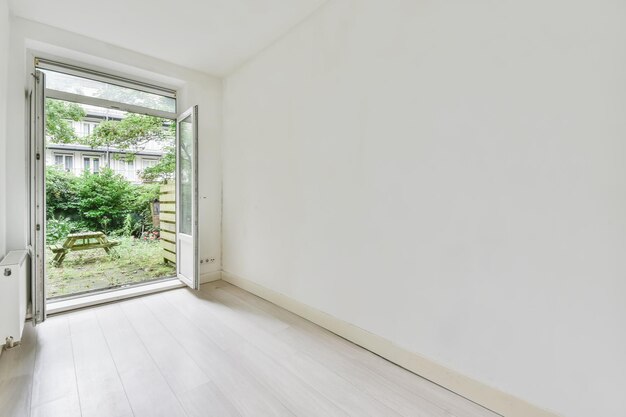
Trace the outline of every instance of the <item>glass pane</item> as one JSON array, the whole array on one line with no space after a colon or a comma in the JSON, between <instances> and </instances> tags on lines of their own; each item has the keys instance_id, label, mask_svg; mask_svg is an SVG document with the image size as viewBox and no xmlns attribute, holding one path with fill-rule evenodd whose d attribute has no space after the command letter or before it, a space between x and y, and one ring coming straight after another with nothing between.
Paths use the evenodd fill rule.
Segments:
<instances>
[{"instance_id":1,"label":"glass pane","mask_svg":"<svg viewBox=\"0 0 626 417\"><path fill-rule=\"evenodd\" d=\"M73 169L73 157L71 156L65 156L65 167L67 171L72 171Z\"/></svg>"},{"instance_id":2,"label":"glass pane","mask_svg":"<svg viewBox=\"0 0 626 417\"><path fill-rule=\"evenodd\" d=\"M193 157L193 145L194 141L193 134L193 121L191 115L179 123L179 172L180 178L178 194L180 215L179 219L180 223L179 230L182 234L192 235L192 216L193 194L193 167L192 163Z\"/></svg>"},{"instance_id":3,"label":"glass pane","mask_svg":"<svg viewBox=\"0 0 626 417\"><path fill-rule=\"evenodd\" d=\"M90 159L88 158L84 158L84 171L89 172L90 170Z\"/></svg>"},{"instance_id":4,"label":"glass pane","mask_svg":"<svg viewBox=\"0 0 626 417\"><path fill-rule=\"evenodd\" d=\"M63 156L61 155L55 155L55 165L59 166L63 166Z\"/></svg>"},{"instance_id":5,"label":"glass pane","mask_svg":"<svg viewBox=\"0 0 626 417\"><path fill-rule=\"evenodd\" d=\"M94 173L98 173L99 171L99 158L94 158L93 161L93 171Z\"/></svg>"},{"instance_id":6,"label":"glass pane","mask_svg":"<svg viewBox=\"0 0 626 417\"><path fill-rule=\"evenodd\" d=\"M106 83L48 70L42 70L46 75L46 86L48 89L91 97L104 99L147 108L175 113L176 109L176 100L172 98Z\"/></svg>"}]
</instances>

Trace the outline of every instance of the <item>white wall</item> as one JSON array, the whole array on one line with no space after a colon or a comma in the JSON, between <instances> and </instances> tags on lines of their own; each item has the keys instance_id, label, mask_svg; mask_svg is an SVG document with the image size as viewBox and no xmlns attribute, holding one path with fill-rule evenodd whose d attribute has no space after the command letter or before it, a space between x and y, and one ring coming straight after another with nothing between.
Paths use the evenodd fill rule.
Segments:
<instances>
[{"instance_id":1,"label":"white wall","mask_svg":"<svg viewBox=\"0 0 626 417\"><path fill-rule=\"evenodd\" d=\"M220 270L221 246L220 212L221 208L221 127L222 81L216 78L82 36L19 18L13 18L11 32L11 55L9 72L10 84L9 99L12 104L9 110L9 139L7 145L7 172L15 174L7 185L7 193L14 203L7 207L7 245L10 249L23 248L27 241L28 228L27 221L27 175L20 175L26 171L26 141L25 130L27 113L23 105L31 77L33 62L32 55L54 58L79 65L85 65L115 74L128 76L139 80L158 83L179 90L178 105L180 112L195 104L199 104L199 211L199 251L202 258L215 257L218 261L212 264L202 264L200 274L206 274Z\"/></svg>"},{"instance_id":2,"label":"white wall","mask_svg":"<svg viewBox=\"0 0 626 417\"><path fill-rule=\"evenodd\" d=\"M6 121L7 99L7 89L8 81L7 74L8 64L9 32L10 20L7 0L0 0L0 259L3 258L6 252L6 222L5 218L6 204L6 195L5 191L6 177L4 167L6 163L6 146L7 132Z\"/></svg>"},{"instance_id":3,"label":"white wall","mask_svg":"<svg viewBox=\"0 0 626 417\"><path fill-rule=\"evenodd\" d=\"M376 334L479 381L567 417L626 415L626 278L626 3L611 1L493 1L331 0L323 9L225 80L223 164L224 168L223 269L284 294Z\"/></svg>"}]
</instances>

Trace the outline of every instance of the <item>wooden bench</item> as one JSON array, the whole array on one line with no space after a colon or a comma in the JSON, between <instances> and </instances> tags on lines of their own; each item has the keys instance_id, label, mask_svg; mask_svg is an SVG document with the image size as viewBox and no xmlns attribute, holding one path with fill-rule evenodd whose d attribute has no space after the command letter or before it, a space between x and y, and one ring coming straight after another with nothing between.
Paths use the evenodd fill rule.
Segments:
<instances>
[{"instance_id":1,"label":"wooden bench","mask_svg":"<svg viewBox=\"0 0 626 417\"><path fill-rule=\"evenodd\" d=\"M85 232L81 233L69 234L62 245L52 245L50 248L55 255L53 262L56 266L60 266L62 263L66 255L70 252L97 249L104 249L108 255L110 252L111 248L120 244L120 242L114 241L109 241L103 232Z\"/></svg>"}]
</instances>

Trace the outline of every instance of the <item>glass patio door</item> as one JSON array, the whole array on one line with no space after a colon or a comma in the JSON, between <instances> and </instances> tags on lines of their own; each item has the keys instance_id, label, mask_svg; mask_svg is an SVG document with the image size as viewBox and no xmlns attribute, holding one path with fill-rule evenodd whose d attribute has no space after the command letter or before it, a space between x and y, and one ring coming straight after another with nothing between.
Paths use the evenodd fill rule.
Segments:
<instances>
[{"instance_id":1,"label":"glass patio door","mask_svg":"<svg viewBox=\"0 0 626 417\"><path fill-rule=\"evenodd\" d=\"M197 187L197 153L198 131L197 126L198 106L194 106L179 116L177 120L176 155L176 238L177 276L182 282L194 289L199 289L198 238L198 221L197 216L198 210Z\"/></svg>"}]
</instances>

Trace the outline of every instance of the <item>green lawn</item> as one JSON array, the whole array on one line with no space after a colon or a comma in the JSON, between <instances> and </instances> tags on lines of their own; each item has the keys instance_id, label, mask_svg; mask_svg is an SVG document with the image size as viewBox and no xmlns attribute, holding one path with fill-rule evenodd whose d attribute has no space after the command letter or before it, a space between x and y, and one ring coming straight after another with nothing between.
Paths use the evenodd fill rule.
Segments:
<instances>
[{"instance_id":1,"label":"green lawn","mask_svg":"<svg viewBox=\"0 0 626 417\"><path fill-rule=\"evenodd\" d=\"M59 268L51 264L54 254L47 248L47 294L48 298L63 296L95 290L116 287L132 283L137 283L175 275L175 265L164 263L162 250L158 240L152 241L146 241L125 237L110 239L119 241L120 245L113 248L110 256L102 249L98 249L69 253Z\"/></svg>"}]
</instances>

